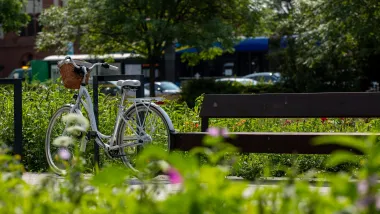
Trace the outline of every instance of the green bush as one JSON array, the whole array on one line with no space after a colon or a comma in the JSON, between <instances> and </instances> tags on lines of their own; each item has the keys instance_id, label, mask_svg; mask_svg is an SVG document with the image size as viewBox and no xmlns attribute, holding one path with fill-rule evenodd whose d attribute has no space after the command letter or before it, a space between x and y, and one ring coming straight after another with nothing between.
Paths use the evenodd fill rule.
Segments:
<instances>
[{"instance_id":1,"label":"green bush","mask_svg":"<svg viewBox=\"0 0 380 214\"><path fill-rule=\"evenodd\" d=\"M285 88L280 84L259 84L255 86L246 86L241 84L237 82L217 82L212 79L200 79L196 80L190 80L183 83L181 96L181 100L187 103L190 108L194 107L196 98L204 94L245 94L268 93L283 93L287 92L288 93L293 92L290 90Z\"/></svg>"},{"instance_id":2,"label":"green bush","mask_svg":"<svg viewBox=\"0 0 380 214\"><path fill-rule=\"evenodd\" d=\"M200 147L191 151L185 159L182 154L165 152L157 147L149 146L138 156L137 164L138 172L112 166L103 168L93 176L87 178L83 177L82 157L78 154L74 159L77 164L68 171L69 173L61 179L46 177L36 185L30 185L22 180L22 167L15 158L6 155L0 146L0 213L137 213L141 214L182 213L274 213L286 214L295 213L313 213L317 214L332 213L343 213L352 214L357 213L370 214L379 213L380 207L378 203L380 199L379 190L380 186L378 182L380 162L379 163L380 145L375 136L362 140L348 137L318 138L315 142L322 145L328 142L335 142L358 149L369 158L361 163L361 169L357 171L356 182L351 180L352 174L344 173L327 173L322 176L316 175L311 171L300 177L292 166L283 169L289 175L289 179L279 182L275 185L250 185L245 181L232 181L225 178L230 172L231 162L226 162L223 157L228 154L233 159L235 148L225 143L220 136L207 136L203 142L209 147ZM349 152L338 152L328 159L327 166L334 166L354 160L355 156ZM156 181L155 176L159 170L166 176L170 186ZM201 166L196 158L200 153L206 160ZM309 183L309 178L317 178L313 187ZM326 181L330 188L324 187ZM63 161L66 157L60 156Z\"/></svg>"}]
</instances>

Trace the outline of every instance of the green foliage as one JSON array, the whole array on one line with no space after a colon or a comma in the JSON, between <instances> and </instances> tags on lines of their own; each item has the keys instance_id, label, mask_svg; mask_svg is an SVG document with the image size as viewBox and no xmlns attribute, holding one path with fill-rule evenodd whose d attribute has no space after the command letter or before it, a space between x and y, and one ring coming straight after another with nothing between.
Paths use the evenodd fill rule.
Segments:
<instances>
[{"instance_id":1,"label":"green foliage","mask_svg":"<svg viewBox=\"0 0 380 214\"><path fill-rule=\"evenodd\" d=\"M201 79L197 80L190 80L183 83L181 95L181 101L186 102L189 107L194 107L196 98L204 94L242 94L265 93L277 93L292 92L288 89L286 89L280 84L276 84L272 85L268 84L259 84L255 86L246 86L241 84L237 82L217 82L212 79Z\"/></svg>"},{"instance_id":2,"label":"green foliage","mask_svg":"<svg viewBox=\"0 0 380 214\"><path fill-rule=\"evenodd\" d=\"M301 92L332 91L362 91L368 89L370 81L379 81L377 58L379 54L378 48L379 38L378 28L373 25L380 17L380 8L377 1L344 0L338 1L317 0L319 1L302 0L298 1L288 1L286 12L282 11L274 15L267 15L267 25L271 30L271 44L274 51L270 55L272 68L282 73L288 87L293 87L294 90ZM279 42L283 36L287 36L287 48L279 50ZM297 38L289 38L297 34Z\"/></svg>"},{"instance_id":3,"label":"green foliage","mask_svg":"<svg viewBox=\"0 0 380 214\"><path fill-rule=\"evenodd\" d=\"M279 213L283 214L292 213L355 213L372 214L379 213L380 208L377 202L380 196L378 192L379 188L378 180L379 166L379 144L376 137L361 140L342 138L316 139L317 143L335 142L356 148L365 148L368 159L363 162L358 181L352 181L348 173L337 173L325 174L324 179L316 180L315 185L311 186L307 180L311 178L322 178L311 171L299 180L295 167L284 167L284 171L289 175L289 180L271 186L261 185L253 186L244 181L232 181L225 178L230 172L233 162L226 162L224 157L228 155L233 158L234 147L225 143L222 136L206 136L204 143L209 146L196 148L186 158L177 153L168 153L152 145L146 147L138 157L137 163L139 172L130 171L123 168L113 167L105 167L92 177L84 178L80 161L63 179L47 177L36 185L28 185L21 178L22 166L12 157L0 150L0 178L0 212L5 213L12 213L16 210L23 213L154 213ZM167 177L170 184L160 183L156 178L157 171L161 171ZM205 156L207 161L203 164L199 164L197 153ZM324 185L324 181L329 183L328 190ZM19 167L11 167L10 160L14 165ZM3 159L8 161L5 165Z\"/></svg>"},{"instance_id":4,"label":"green foliage","mask_svg":"<svg viewBox=\"0 0 380 214\"><path fill-rule=\"evenodd\" d=\"M30 19L30 17L24 12L23 11L27 4L27 0L0 0L0 28L2 28L5 33L14 31L18 33L19 29L27 24Z\"/></svg>"},{"instance_id":5,"label":"green foliage","mask_svg":"<svg viewBox=\"0 0 380 214\"><path fill-rule=\"evenodd\" d=\"M153 79L149 82L154 82L154 64L162 60L163 50L177 42L184 46L192 46L198 48L203 52L192 56L192 63L196 63L200 59L213 58L223 52L221 48L213 48L213 43L218 42L228 51L232 48L236 37L241 35L241 29L236 27L236 23L248 23L253 26L258 12L250 9L250 0L225 0L221 1L211 0L139 0L125 1L103 0L94 1L80 0L69 0L66 7L54 7L44 10L40 17L40 22L44 28L37 38L36 45L39 50L53 49L58 53L67 53L67 42L76 42L80 44L80 51L92 54L104 54L118 52L136 53L140 55L150 63L151 67L150 75ZM150 96L155 96L153 88Z\"/></svg>"}]
</instances>

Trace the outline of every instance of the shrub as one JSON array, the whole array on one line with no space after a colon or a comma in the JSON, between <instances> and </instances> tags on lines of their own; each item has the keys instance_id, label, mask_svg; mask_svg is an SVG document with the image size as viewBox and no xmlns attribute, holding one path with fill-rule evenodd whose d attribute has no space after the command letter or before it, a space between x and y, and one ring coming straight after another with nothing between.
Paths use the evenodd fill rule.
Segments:
<instances>
[{"instance_id":1,"label":"shrub","mask_svg":"<svg viewBox=\"0 0 380 214\"><path fill-rule=\"evenodd\" d=\"M299 177L293 167L285 170L291 179L270 186L264 185L249 186L246 181L232 181L225 178L230 172L230 164L222 158L234 152L235 148L223 142L223 138L207 136L204 143L209 147L200 147L191 151L189 156L185 158L177 153L167 153L156 147L148 146L138 157L137 166L140 171L136 172L117 167L106 167L92 177L85 179L82 173L81 161L62 179L47 177L37 185L29 185L22 180L22 167L17 160L5 154L0 146L0 213L141 213L243 213L318 213L379 213L380 207L377 203L380 199L379 191L379 160L380 148L375 136L362 140L338 137L332 141L361 150L369 159L361 163L362 168L358 172L358 182L352 182L348 173L333 173L325 174L325 180L317 181L314 188L307 181L315 175L311 172L305 176ZM338 152L327 161L330 166L350 162L355 158L354 154ZM155 179L158 170L167 176L170 185L164 185ZM196 157L199 153L205 156L206 162L200 165ZM315 142L321 144L332 142L331 139L318 138ZM321 188L325 181L330 183L329 189ZM137 181L141 185L134 185Z\"/></svg>"},{"instance_id":2,"label":"shrub","mask_svg":"<svg viewBox=\"0 0 380 214\"><path fill-rule=\"evenodd\" d=\"M291 92L291 90L283 88L281 84L259 84L255 86L246 86L236 82L216 82L212 79L201 79L197 80L190 80L183 83L181 96L181 100L187 103L190 108L194 107L195 103L195 99L203 94L244 94L265 93L278 93Z\"/></svg>"}]
</instances>

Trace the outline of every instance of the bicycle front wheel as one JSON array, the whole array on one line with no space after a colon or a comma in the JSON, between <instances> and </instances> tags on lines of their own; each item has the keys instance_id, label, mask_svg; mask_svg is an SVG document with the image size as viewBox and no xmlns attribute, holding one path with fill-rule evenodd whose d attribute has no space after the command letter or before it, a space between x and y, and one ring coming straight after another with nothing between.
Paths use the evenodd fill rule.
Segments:
<instances>
[{"instance_id":1,"label":"bicycle front wheel","mask_svg":"<svg viewBox=\"0 0 380 214\"><path fill-rule=\"evenodd\" d=\"M127 146L119 149L119 155L125 165L133 169L136 157L140 149L147 144L153 144L158 146L164 150L169 152L170 138L170 132L174 130L172 123L166 114L161 112L159 107L152 104L141 105L134 106L125 112L119 126L117 134L117 144L120 145L124 143L141 143L141 145L136 146Z\"/></svg>"},{"instance_id":2,"label":"bicycle front wheel","mask_svg":"<svg viewBox=\"0 0 380 214\"><path fill-rule=\"evenodd\" d=\"M66 124L62 120L62 118L70 113L71 107L69 106L63 106L55 112L51 119L47 130L45 142L45 154L49 165L52 171L57 174L62 175L66 174L66 168L71 164L72 158L74 154L74 150L73 145L67 147L57 146L52 143L57 138L61 136L67 136L66 131L65 133L66 128Z\"/></svg>"}]
</instances>

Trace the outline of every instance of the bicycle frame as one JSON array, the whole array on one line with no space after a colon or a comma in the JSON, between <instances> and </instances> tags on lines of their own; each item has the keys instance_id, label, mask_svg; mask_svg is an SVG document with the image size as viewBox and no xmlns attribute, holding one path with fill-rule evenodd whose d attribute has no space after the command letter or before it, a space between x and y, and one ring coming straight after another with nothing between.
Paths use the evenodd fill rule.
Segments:
<instances>
[{"instance_id":1,"label":"bicycle frame","mask_svg":"<svg viewBox=\"0 0 380 214\"><path fill-rule=\"evenodd\" d=\"M79 93L75 103L71 108L71 112L80 111L80 105L82 104L86 111L88 115L90 124L92 131L96 132L96 136L95 140L97 144L105 149L110 149L108 150L117 149L126 146L133 146L139 143L131 143L124 145L115 145L116 140L115 136L116 136L119 125L121 119L123 119L124 108L123 104L125 100L125 89L122 91L121 100L119 105L117 114L112 135L105 135L100 132L97 127L97 123L95 118L95 114L93 110L93 105L92 100L86 87L81 85L79 89ZM104 143L102 139L109 139L108 143ZM132 138L132 137L127 140L137 140L137 138ZM133 107L135 105L131 105L129 108ZM80 148L85 148L84 146Z\"/></svg>"}]
</instances>

